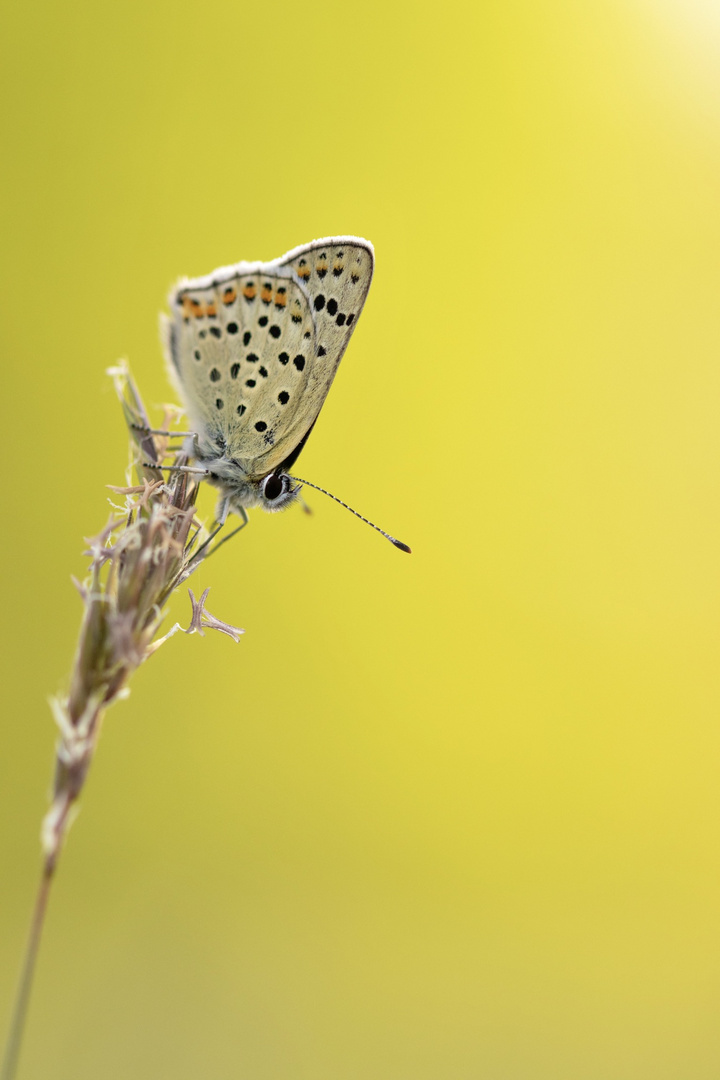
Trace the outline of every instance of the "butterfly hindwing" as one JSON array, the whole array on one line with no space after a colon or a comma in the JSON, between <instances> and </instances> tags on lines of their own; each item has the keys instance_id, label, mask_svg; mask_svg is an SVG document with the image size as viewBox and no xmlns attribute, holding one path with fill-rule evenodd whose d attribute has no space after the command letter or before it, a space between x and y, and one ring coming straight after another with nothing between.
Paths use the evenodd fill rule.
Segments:
<instances>
[{"instance_id":1,"label":"butterfly hindwing","mask_svg":"<svg viewBox=\"0 0 720 1080\"><path fill-rule=\"evenodd\" d=\"M178 289L173 298L172 359L178 373L180 388L191 426L229 456L251 477L257 472L257 462L278 446L279 454L294 435L309 376L309 360L314 350L314 327L305 296L291 275L255 271L230 277L202 290L192 281Z\"/></svg>"},{"instance_id":2,"label":"butterfly hindwing","mask_svg":"<svg viewBox=\"0 0 720 1080\"><path fill-rule=\"evenodd\" d=\"M322 406L366 298L372 276L373 252L368 242L349 237L314 241L268 264L240 264L179 285L170 297L172 316L168 334L170 360L192 428L238 464L249 478L261 478L286 460L309 432Z\"/></svg>"}]
</instances>

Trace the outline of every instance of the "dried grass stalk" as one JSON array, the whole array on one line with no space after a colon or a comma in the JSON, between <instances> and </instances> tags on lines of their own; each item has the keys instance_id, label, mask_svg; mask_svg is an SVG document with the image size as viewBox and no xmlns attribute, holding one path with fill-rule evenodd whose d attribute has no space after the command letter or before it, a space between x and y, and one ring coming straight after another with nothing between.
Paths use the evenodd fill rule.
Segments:
<instances>
[{"instance_id":1,"label":"dried grass stalk","mask_svg":"<svg viewBox=\"0 0 720 1080\"><path fill-rule=\"evenodd\" d=\"M135 465L141 482L137 485L111 488L125 503L115 507L109 521L100 534L89 541L90 566L86 581L76 584L85 608L68 692L52 699L51 706L60 733L51 803L42 827L43 870L1 1080L14 1078L49 888L63 843L95 751L105 711L115 701L129 692L128 682L136 668L181 627L177 624L160 639L158 635L171 595L220 544L218 528L208 535L194 515L198 485L189 472L171 472L167 481L159 465L185 466L184 452L171 449L172 436L152 434L145 408L125 366L110 371L135 447ZM243 631L212 617L205 609L207 589L197 601L191 590L192 618L185 632L203 634L206 628L218 630L237 642ZM168 412L163 427L172 419Z\"/></svg>"}]
</instances>

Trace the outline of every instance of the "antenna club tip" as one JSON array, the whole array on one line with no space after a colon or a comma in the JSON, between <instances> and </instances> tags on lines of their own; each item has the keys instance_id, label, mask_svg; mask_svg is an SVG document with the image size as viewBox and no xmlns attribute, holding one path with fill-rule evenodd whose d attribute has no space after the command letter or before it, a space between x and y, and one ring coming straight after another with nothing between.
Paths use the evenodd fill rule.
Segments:
<instances>
[{"instance_id":1,"label":"antenna club tip","mask_svg":"<svg viewBox=\"0 0 720 1080\"><path fill-rule=\"evenodd\" d=\"M407 545L393 538L392 542L396 547L405 552L409 554L412 553L411 548Z\"/></svg>"}]
</instances>

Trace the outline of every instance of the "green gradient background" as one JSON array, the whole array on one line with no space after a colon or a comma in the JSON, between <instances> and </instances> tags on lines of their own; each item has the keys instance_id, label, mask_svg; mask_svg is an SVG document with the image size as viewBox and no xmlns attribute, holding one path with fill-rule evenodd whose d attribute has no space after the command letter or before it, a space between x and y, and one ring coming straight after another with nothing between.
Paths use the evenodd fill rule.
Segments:
<instances>
[{"instance_id":1,"label":"green gradient background","mask_svg":"<svg viewBox=\"0 0 720 1080\"><path fill-rule=\"evenodd\" d=\"M46 699L67 675L81 610L68 575L83 573L82 539L105 523L107 483L122 482L128 450L104 368L126 355L149 403L168 400L156 319L172 281L242 258L269 258L317 236L355 232L375 242L378 266L368 305L302 462L302 471L414 546L408 559L317 494L313 514L253 515L250 528L197 575L213 613L248 630L238 647L221 635L175 639L134 678L132 698L111 712L51 902L20 1080L226 1080L606 1080L715 1080L720 1073L720 421L720 17L698 0L409 4L82 3L17 5L3 16L2 307L4 482L2 665L4 729L0 771L0 1019L8 1015L33 893L54 736ZM188 599L179 596L173 614L187 620Z\"/></svg>"}]
</instances>

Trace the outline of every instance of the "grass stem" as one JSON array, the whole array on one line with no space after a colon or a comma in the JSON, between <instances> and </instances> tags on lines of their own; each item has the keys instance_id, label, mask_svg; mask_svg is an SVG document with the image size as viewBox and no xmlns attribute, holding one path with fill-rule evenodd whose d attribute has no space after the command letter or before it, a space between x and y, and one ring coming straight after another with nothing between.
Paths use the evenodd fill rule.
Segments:
<instances>
[{"instance_id":1,"label":"grass stem","mask_svg":"<svg viewBox=\"0 0 720 1080\"><path fill-rule=\"evenodd\" d=\"M16 1074L23 1034L25 1026L34 974L54 870L46 859L39 885L18 986L5 1054L0 1075L0 1080L14 1080Z\"/></svg>"}]
</instances>

